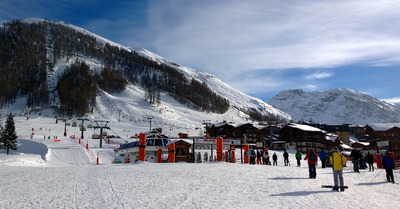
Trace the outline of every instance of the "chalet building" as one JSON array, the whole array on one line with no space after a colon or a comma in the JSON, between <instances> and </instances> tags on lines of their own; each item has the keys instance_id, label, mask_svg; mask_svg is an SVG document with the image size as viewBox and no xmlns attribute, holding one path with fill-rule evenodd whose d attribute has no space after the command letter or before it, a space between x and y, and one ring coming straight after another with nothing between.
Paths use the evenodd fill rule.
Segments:
<instances>
[{"instance_id":1,"label":"chalet building","mask_svg":"<svg viewBox=\"0 0 400 209\"><path fill-rule=\"evenodd\" d=\"M180 139L184 138L188 138L188 134L186 133L182 133L181 131L179 134L178 132L178 136Z\"/></svg>"},{"instance_id":2,"label":"chalet building","mask_svg":"<svg viewBox=\"0 0 400 209\"><path fill-rule=\"evenodd\" d=\"M259 137L263 140L264 146L268 147L271 149L282 149L284 148L283 144L285 143L281 141L280 142L280 137L279 135L281 128L280 124L270 124L266 126L264 125L258 125L254 126L259 129L258 133Z\"/></svg>"},{"instance_id":3,"label":"chalet building","mask_svg":"<svg viewBox=\"0 0 400 209\"><path fill-rule=\"evenodd\" d=\"M192 151L192 147L193 141L191 140L180 139L173 142L175 142L175 161L178 162L194 162L194 159Z\"/></svg>"},{"instance_id":4,"label":"chalet building","mask_svg":"<svg viewBox=\"0 0 400 209\"><path fill-rule=\"evenodd\" d=\"M206 131L207 135L211 138L214 138L221 137L225 139L239 139L243 141L243 143L254 143L262 140L261 136L259 134L259 129L255 127L251 124L250 123L240 124L236 124L224 122L220 122L222 123L216 123L206 127Z\"/></svg>"},{"instance_id":5,"label":"chalet building","mask_svg":"<svg viewBox=\"0 0 400 209\"><path fill-rule=\"evenodd\" d=\"M287 125L281 129L280 134L281 140L286 141L286 148L297 150L304 153L312 149L318 153L321 149L331 149L335 146L335 142L331 140L327 140L326 133L325 131L308 125L291 123Z\"/></svg>"},{"instance_id":6,"label":"chalet building","mask_svg":"<svg viewBox=\"0 0 400 209\"><path fill-rule=\"evenodd\" d=\"M369 137L368 141L370 142L370 145L372 149L385 149L390 151L394 153L394 156L396 160L400 160L400 123L372 123L366 125L364 133L368 135Z\"/></svg>"},{"instance_id":7,"label":"chalet building","mask_svg":"<svg viewBox=\"0 0 400 209\"><path fill-rule=\"evenodd\" d=\"M337 135L340 141L341 141L345 144L349 145L350 143L350 128L349 124L337 125L318 124L307 124L309 125L318 128L327 132L327 133L331 133Z\"/></svg>"},{"instance_id":8,"label":"chalet building","mask_svg":"<svg viewBox=\"0 0 400 209\"><path fill-rule=\"evenodd\" d=\"M350 135L355 137L361 140L365 138L364 132L365 130L365 126L357 125L351 125L349 126L350 134Z\"/></svg>"},{"instance_id":9,"label":"chalet building","mask_svg":"<svg viewBox=\"0 0 400 209\"><path fill-rule=\"evenodd\" d=\"M262 140L261 136L259 134L259 129L255 127L251 124L250 123L246 123L244 124L239 124L235 126L234 134L232 135L232 139L244 139L243 143L252 143L261 142Z\"/></svg>"},{"instance_id":10,"label":"chalet building","mask_svg":"<svg viewBox=\"0 0 400 209\"><path fill-rule=\"evenodd\" d=\"M206 135L210 137L211 138L215 138L219 137L226 138L232 138L233 133L235 128L230 124L224 121L224 122L215 123L210 125L206 126Z\"/></svg>"}]
</instances>

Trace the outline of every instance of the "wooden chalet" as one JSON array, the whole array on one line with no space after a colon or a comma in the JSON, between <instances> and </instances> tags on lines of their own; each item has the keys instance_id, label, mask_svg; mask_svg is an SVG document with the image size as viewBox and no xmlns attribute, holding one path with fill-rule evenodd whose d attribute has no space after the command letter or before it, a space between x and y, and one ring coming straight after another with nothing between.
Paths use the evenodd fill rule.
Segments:
<instances>
[{"instance_id":1,"label":"wooden chalet","mask_svg":"<svg viewBox=\"0 0 400 209\"><path fill-rule=\"evenodd\" d=\"M194 162L194 158L192 152L191 153L193 141L188 139L181 139L174 141L175 143L175 161L178 162Z\"/></svg>"},{"instance_id":2,"label":"wooden chalet","mask_svg":"<svg viewBox=\"0 0 400 209\"><path fill-rule=\"evenodd\" d=\"M372 123L366 125L364 133L368 135L371 148L379 150L384 149L394 153L395 160L399 161L400 159L400 123Z\"/></svg>"},{"instance_id":3,"label":"wooden chalet","mask_svg":"<svg viewBox=\"0 0 400 209\"><path fill-rule=\"evenodd\" d=\"M251 124L250 123L238 124L223 122L219 122L221 123L217 123L211 124L212 125L206 127L206 131L207 135L211 138L214 138L221 137L225 139L238 139L243 141L243 143L250 143L261 142L262 138L259 134L259 129L255 127Z\"/></svg>"},{"instance_id":4,"label":"wooden chalet","mask_svg":"<svg viewBox=\"0 0 400 209\"><path fill-rule=\"evenodd\" d=\"M318 153L321 149L330 149L335 145L335 141L331 140L327 140L326 133L325 131L308 125L290 123L292 124L288 124L282 128L280 134L281 140L286 141L286 148L297 150L304 153L312 149Z\"/></svg>"},{"instance_id":5,"label":"wooden chalet","mask_svg":"<svg viewBox=\"0 0 400 209\"><path fill-rule=\"evenodd\" d=\"M349 124L336 125L318 124L307 124L309 125L318 128L327 132L327 133L331 133L337 135L340 141L341 141L345 144L350 145L350 128Z\"/></svg>"}]
</instances>

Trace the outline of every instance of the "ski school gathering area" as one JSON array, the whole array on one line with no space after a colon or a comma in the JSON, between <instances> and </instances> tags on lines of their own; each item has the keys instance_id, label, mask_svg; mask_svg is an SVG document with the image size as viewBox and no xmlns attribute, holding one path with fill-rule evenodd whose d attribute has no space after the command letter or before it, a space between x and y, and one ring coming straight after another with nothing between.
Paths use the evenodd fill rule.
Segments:
<instances>
[{"instance_id":1,"label":"ski school gathering area","mask_svg":"<svg viewBox=\"0 0 400 209\"><path fill-rule=\"evenodd\" d=\"M100 149L100 139L92 139L88 133L81 139L81 129L69 126L65 129L65 123L46 118L31 118L15 117L16 131L18 135L18 150L12 151L10 155L0 152L0 184L6 186L0 192L0 208L229 208L363 208L396 208L400 203L399 185L386 182L385 169L378 168L378 162L374 162L375 170L370 172L368 168L355 173L352 161L348 161L343 171L344 183L349 188L344 192L336 192L321 186L333 184L332 169L328 167L322 168L320 161L316 167L316 179L309 179L308 165L303 152L299 168L295 158L296 150L287 149L289 162L286 167L284 161L284 150L268 150L271 164L273 163L272 155L277 154L277 166L261 164L250 165L250 158L245 156L253 150L257 151L257 144L231 146L238 142L222 139L222 150L220 140L215 139L206 142L199 140L193 152L193 140L169 139L175 146L174 150L164 141L157 140L148 133L145 146L139 144L139 139L126 143L121 138L104 138ZM161 147L161 162L169 162L171 153L175 153L175 163L157 163ZM136 141L138 146L131 144L130 151L123 153L121 147ZM191 153L194 164L180 159ZM112 127L111 123L109 131L116 130L122 132L127 127ZM394 170L394 178L398 180L399 170ZM129 152L130 162L127 162ZM63 135L67 129L67 136Z\"/></svg>"}]
</instances>

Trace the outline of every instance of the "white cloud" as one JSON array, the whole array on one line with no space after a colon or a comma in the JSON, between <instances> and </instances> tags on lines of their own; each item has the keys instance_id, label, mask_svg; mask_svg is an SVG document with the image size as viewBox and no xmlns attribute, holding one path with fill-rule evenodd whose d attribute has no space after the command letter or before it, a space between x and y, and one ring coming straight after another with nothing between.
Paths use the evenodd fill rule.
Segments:
<instances>
[{"instance_id":1,"label":"white cloud","mask_svg":"<svg viewBox=\"0 0 400 209\"><path fill-rule=\"evenodd\" d=\"M311 74L305 77L306 79L310 80L319 79L323 79L328 78L333 76L333 74L328 72L317 72L312 74Z\"/></svg>"},{"instance_id":2,"label":"white cloud","mask_svg":"<svg viewBox=\"0 0 400 209\"><path fill-rule=\"evenodd\" d=\"M202 70L233 71L269 69L333 67L365 61L369 63L381 63L389 58L391 62L400 63L397 55L400 51L399 27L393 27L393 22L400 22L400 1L367 1L363 0L343 1L310 1L251 1L251 3L244 1L199 1L187 3L186 1L170 1L157 4L151 8L150 19L152 37L154 38L154 48L162 55L187 63L200 63Z\"/></svg>"},{"instance_id":3,"label":"white cloud","mask_svg":"<svg viewBox=\"0 0 400 209\"><path fill-rule=\"evenodd\" d=\"M392 25L400 21L400 1L394 0L347 0L325 1L314 0L294 1L265 1L261 0L249 1L234 0L230 1L195 1L171 0L169 1L153 1L149 6L147 19L150 27L130 31L129 37L134 45L143 41L148 43L145 47L165 57L187 66L215 74L229 84L247 93L257 92L261 89L283 89L287 86L295 87L296 83L302 87L312 90L318 89L320 85L329 86L325 83L308 83L309 81L332 77L335 72L334 68L348 65L379 66L400 65L400 28ZM269 75L273 70L301 69L310 69L309 76L301 78L309 80L289 79L280 75ZM238 76L245 75L254 79L249 82L238 82ZM331 68L330 73L317 70ZM263 80L258 76L264 72Z\"/></svg>"},{"instance_id":4,"label":"white cloud","mask_svg":"<svg viewBox=\"0 0 400 209\"><path fill-rule=\"evenodd\" d=\"M392 102L390 103L400 104L400 97L394 97L396 98L382 99L385 101Z\"/></svg>"}]
</instances>

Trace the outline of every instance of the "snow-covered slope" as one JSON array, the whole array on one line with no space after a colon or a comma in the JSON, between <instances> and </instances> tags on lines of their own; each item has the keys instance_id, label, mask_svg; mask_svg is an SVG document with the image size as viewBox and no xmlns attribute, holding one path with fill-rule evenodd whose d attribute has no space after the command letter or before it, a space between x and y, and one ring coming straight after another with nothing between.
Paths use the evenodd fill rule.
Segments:
<instances>
[{"instance_id":1,"label":"snow-covered slope","mask_svg":"<svg viewBox=\"0 0 400 209\"><path fill-rule=\"evenodd\" d=\"M174 67L182 72L186 76L190 78L194 78L201 82L205 83L213 90L225 98L229 100L232 109L238 110L242 108L249 109L253 109L258 111L266 115L273 115L278 117L282 119L291 120L291 116L288 114L280 110L273 107L260 99L250 96L233 88L214 75L204 72L198 71L188 67L182 66L170 60L164 58L147 50L143 49L135 49L136 52L157 62L166 64L170 66ZM236 114L240 114L239 112Z\"/></svg>"},{"instance_id":2,"label":"snow-covered slope","mask_svg":"<svg viewBox=\"0 0 400 209\"><path fill-rule=\"evenodd\" d=\"M97 98L97 103L93 113L89 113L94 118L108 120L112 122L122 121L127 123L131 126L139 126L148 129L150 118L152 123L152 128L160 127L165 130L177 128L182 128L184 132L195 132L191 134L198 135L202 133L199 129L204 121L212 122L227 121L232 121L237 123L248 122L252 122L247 111L257 112L263 115L278 118L282 121L287 121L291 120L291 116L277 109L257 98L252 97L237 90L228 85L214 75L182 66L174 62L149 51L144 49L128 48L92 33L82 28L67 24L61 23L57 23L74 29L85 34L94 37L102 45L108 44L119 47L121 50L134 51L140 55L154 61L160 64L167 65L183 73L189 80L193 78L206 84L212 90L229 101L230 107L228 111L223 114L209 113L200 111L178 102L166 92L161 92L161 104L157 105L151 105L144 100L145 96L145 91L139 84L135 85L129 84L125 90L120 93L113 94L109 94L99 89L99 94ZM78 53L73 53L75 54L62 57L56 61L47 78L48 89L52 92L56 92L55 90L59 76L69 66L77 60L83 61L88 64L92 72L98 72L103 68L102 61L97 58L89 57ZM23 103L23 99L18 102L8 107L4 112L12 112L19 111L26 108ZM23 20L28 23L37 23L45 20L34 18ZM45 111L47 115L53 117L57 115L48 110ZM57 102L52 102L52 105L57 104ZM45 109L49 107L41 107ZM53 57L47 54L48 57Z\"/></svg>"},{"instance_id":3,"label":"snow-covered slope","mask_svg":"<svg viewBox=\"0 0 400 209\"><path fill-rule=\"evenodd\" d=\"M377 99L358 91L344 88L338 88L322 92L314 91L309 92L298 89L288 90L282 91L271 99L268 103L276 108L277 108L288 113L296 120L301 120L310 121L329 124L340 124L344 123L357 124L363 124L375 122L400 122L400 106Z\"/></svg>"}]
</instances>

